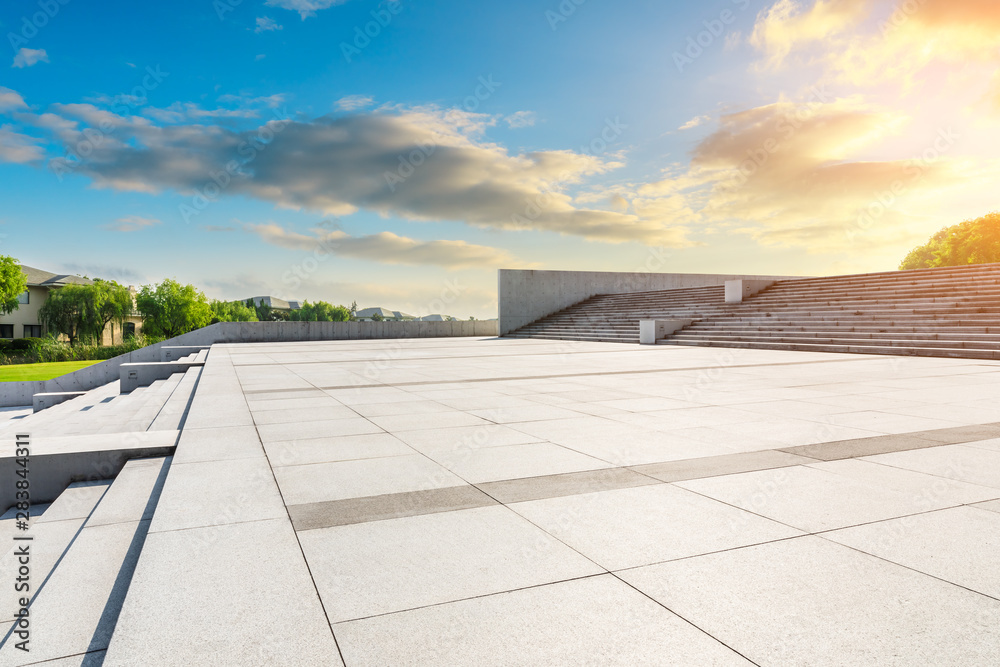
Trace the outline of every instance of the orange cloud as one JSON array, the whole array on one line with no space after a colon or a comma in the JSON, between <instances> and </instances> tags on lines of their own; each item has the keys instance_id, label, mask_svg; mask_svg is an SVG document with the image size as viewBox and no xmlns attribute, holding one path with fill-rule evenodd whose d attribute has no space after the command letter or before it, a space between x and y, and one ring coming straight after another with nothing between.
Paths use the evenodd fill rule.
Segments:
<instances>
[{"instance_id":1,"label":"orange cloud","mask_svg":"<svg viewBox=\"0 0 1000 667\"><path fill-rule=\"evenodd\" d=\"M636 188L632 208L640 218L652 214L686 222L693 219L704 228L717 228L750 235L763 244L803 247L809 251L866 250L881 246L906 246L935 229L926 209L941 195L984 173L986 165L963 162L951 153L960 137L946 128L915 141L911 154L881 159L859 159L877 150L884 139L897 136L909 120L905 116L867 106L853 98L798 105L783 101L722 116L718 129L695 147L688 172Z\"/></svg>"},{"instance_id":2,"label":"orange cloud","mask_svg":"<svg viewBox=\"0 0 1000 667\"><path fill-rule=\"evenodd\" d=\"M758 16L751 42L763 55L762 67L776 69L789 65L821 64L839 80L864 85L896 80L912 86L916 74L935 63L958 64L998 62L996 35L1000 29L1000 4L992 0L910 0L894 3L859 0L817 0L809 6L794 0L780 0Z\"/></svg>"}]
</instances>

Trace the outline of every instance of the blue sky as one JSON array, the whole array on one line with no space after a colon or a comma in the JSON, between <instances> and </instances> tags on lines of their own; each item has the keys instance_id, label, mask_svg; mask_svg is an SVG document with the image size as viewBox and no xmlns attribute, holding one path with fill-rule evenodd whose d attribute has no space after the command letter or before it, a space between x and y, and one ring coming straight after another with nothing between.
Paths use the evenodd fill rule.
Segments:
<instances>
[{"instance_id":1,"label":"blue sky","mask_svg":"<svg viewBox=\"0 0 1000 667\"><path fill-rule=\"evenodd\" d=\"M587 0L486 2L326 0L232 0L141 3L37 0L6 2L0 10L6 52L0 63L0 251L33 266L142 284L173 276L221 299L263 294L460 316L494 317L496 268L814 274L893 269L909 249L943 226L995 210L1000 62L992 37L1000 27L1000 9L979 0L915 0L901 5L881 0L719 0L707 3Z\"/></svg>"}]
</instances>

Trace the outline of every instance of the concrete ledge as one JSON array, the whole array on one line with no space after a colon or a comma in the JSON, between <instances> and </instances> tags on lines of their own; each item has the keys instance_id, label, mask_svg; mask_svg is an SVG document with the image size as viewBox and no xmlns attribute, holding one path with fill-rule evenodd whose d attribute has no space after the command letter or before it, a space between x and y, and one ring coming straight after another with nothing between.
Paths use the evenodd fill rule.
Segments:
<instances>
[{"instance_id":1,"label":"concrete ledge","mask_svg":"<svg viewBox=\"0 0 1000 667\"><path fill-rule=\"evenodd\" d=\"M32 504L52 502L70 483L114 478L130 459L172 455L176 447L179 431L160 431L154 432L102 434L85 436L43 437L30 440L30 475ZM15 472L17 468L14 441L0 442L0 478L11 482L0 486L0 508L7 509L16 504Z\"/></svg>"},{"instance_id":2,"label":"concrete ledge","mask_svg":"<svg viewBox=\"0 0 1000 667\"><path fill-rule=\"evenodd\" d=\"M639 327L639 332L640 344L647 345L655 345L658 340L662 339L693 323L694 319L669 319L667 320L640 320Z\"/></svg>"},{"instance_id":3,"label":"concrete ledge","mask_svg":"<svg viewBox=\"0 0 1000 667\"><path fill-rule=\"evenodd\" d=\"M186 346L164 346L160 348L160 362L166 362L176 361L179 359L199 352L210 347L210 345L190 345Z\"/></svg>"},{"instance_id":4,"label":"concrete ledge","mask_svg":"<svg viewBox=\"0 0 1000 667\"><path fill-rule=\"evenodd\" d=\"M204 366L204 362L171 361L173 362L166 362L125 363L120 365L120 393L129 393L139 387L147 386L158 380L166 379L176 373L184 373L192 367Z\"/></svg>"},{"instance_id":5,"label":"concrete ledge","mask_svg":"<svg viewBox=\"0 0 1000 667\"><path fill-rule=\"evenodd\" d=\"M32 397L33 412L37 412L61 403L86 394L86 391L67 391L65 392L50 392L34 394Z\"/></svg>"},{"instance_id":6,"label":"concrete ledge","mask_svg":"<svg viewBox=\"0 0 1000 667\"><path fill-rule=\"evenodd\" d=\"M729 280L725 281L725 303L740 303L745 299L758 293L771 285L775 284L776 280L748 279L741 279L737 280Z\"/></svg>"}]
</instances>

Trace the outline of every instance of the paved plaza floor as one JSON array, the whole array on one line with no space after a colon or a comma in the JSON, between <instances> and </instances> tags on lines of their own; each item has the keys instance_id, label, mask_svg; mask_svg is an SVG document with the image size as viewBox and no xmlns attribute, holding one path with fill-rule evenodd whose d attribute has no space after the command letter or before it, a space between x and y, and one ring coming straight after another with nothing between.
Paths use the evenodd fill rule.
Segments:
<instances>
[{"instance_id":1,"label":"paved plaza floor","mask_svg":"<svg viewBox=\"0 0 1000 667\"><path fill-rule=\"evenodd\" d=\"M107 655L107 663L216 664L480 665L996 665L1000 657L1000 363L971 360L514 340L436 339L225 345L212 347Z\"/></svg>"}]
</instances>

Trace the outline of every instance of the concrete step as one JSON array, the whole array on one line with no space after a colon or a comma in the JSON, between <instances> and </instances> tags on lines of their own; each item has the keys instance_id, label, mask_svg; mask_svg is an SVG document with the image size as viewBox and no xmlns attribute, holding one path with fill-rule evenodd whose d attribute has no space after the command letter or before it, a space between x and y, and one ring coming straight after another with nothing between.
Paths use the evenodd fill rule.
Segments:
<instances>
[{"instance_id":1,"label":"concrete step","mask_svg":"<svg viewBox=\"0 0 1000 667\"><path fill-rule=\"evenodd\" d=\"M817 336L811 337L797 336L787 336L779 334L765 335L737 332L727 335L720 335L716 333L701 333L685 331L674 334L671 338L677 341L690 341L696 343L700 340L713 340L739 342L751 342L755 341L789 343L830 344L858 346L865 346L913 347L1000 350L1000 336L991 341L922 340L883 338L877 339L853 337L848 334L840 336Z\"/></svg>"},{"instance_id":2,"label":"concrete step","mask_svg":"<svg viewBox=\"0 0 1000 667\"><path fill-rule=\"evenodd\" d=\"M708 339L696 341L673 341L669 338L658 342L658 344L715 347L821 352L876 354L902 356L930 356L955 358L1000 359L1000 352L987 350L975 350L948 348L872 346L859 346L824 344L756 342L731 342Z\"/></svg>"},{"instance_id":3,"label":"concrete step","mask_svg":"<svg viewBox=\"0 0 1000 667\"><path fill-rule=\"evenodd\" d=\"M184 374L167 400L162 406L146 430L177 430L181 429L194 396L198 381L202 372L202 367L192 367Z\"/></svg>"},{"instance_id":4,"label":"concrete step","mask_svg":"<svg viewBox=\"0 0 1000 667\"><path fill-rule=\"evenodd\" d=\"M19 510L15 507L7 511L0 519L6 539L2 545L6 552L0 562L0 575L10 582L11 594L0 596L0 614L4 623L14 620L19 614L21 597L34 598L78 535L82 527L109 487L110 481L82 482L68 485L51 504L41 507L30 507L27 531L17 528ZM30 564L29 587L27 591L13 591L13 585L18 576L19 558L24 548L28 549ZM28 617L33 632L37 614L29 606ZM8 661L13 653L4 656L5 650L0 649L0 663L17 664ZM15 634L13 639L7 638L6 644L18 641ZM34 656L34 643L31 643L31 655Z\"/></svg>"},{"instance_id":5,"label":"concrete step","mask_svg":"<svg viewBox=\"0 0 1000 667\"><path fill-rule=\"evenodd\" d=\"M36 589L31 599L29 610L33 640L30 645L32 662L71 659L77 664L100 664L113 634L122 604L129 586L169 464L169 458L131 460L121 471L87 516L42 586ZM16 634L0 647L0 664L22 664L24 654L16 648Z\"/></svg>"}]
</instances>

